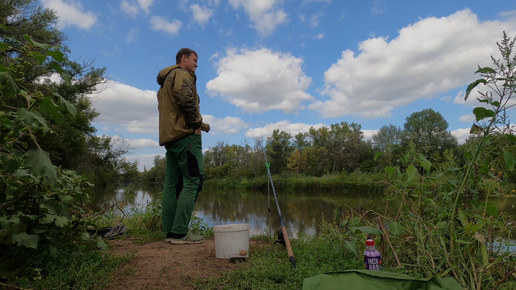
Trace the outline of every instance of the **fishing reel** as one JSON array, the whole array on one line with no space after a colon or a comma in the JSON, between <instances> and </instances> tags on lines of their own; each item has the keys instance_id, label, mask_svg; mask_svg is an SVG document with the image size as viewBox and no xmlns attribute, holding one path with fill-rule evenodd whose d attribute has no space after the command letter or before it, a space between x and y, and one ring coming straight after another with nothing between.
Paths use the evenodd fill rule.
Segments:
<instances>
[{"instance_id":1,"label":"fishing reel","mask_svg":"<svg viewBox=\"0 0 516 290\"><path fill-rule=\"evenodd\" d=\"M279 229L277 235L278 235L278 239L273 243L272 247L273 247L277 244L280 244L284 246L285 247L286 247L286 243L285 240L284 235L281 229Z\"/></svg>"}]
</instances>

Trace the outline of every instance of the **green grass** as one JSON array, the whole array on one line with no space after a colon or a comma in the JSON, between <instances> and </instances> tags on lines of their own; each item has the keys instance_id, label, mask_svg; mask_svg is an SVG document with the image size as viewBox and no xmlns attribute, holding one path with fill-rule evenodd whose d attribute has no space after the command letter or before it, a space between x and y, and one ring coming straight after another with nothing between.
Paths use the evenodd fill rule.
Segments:
<instances>
[{"instance_id":1,"label":"green grass","mask_svg":"<svg viewBox=\"0 0 516 290\"><path fill-rule=\"evenodd\" d=\"M195 287L199 289L301 289L304 279L315 275L335 271L340 271L350 269L359 269L363 267L361 257L355 257L351 252L347 251L343 245L337 244L333 240L315 239L291 239L291 244L296 262L296 269L290 262L287 251L282 245L276 245L272 248L273 241L260 237L258 246L250 246L250 258L245 262L240 264L236 270L225 273L221 278L197 281Z\"/></svg>"},{"instance_id":2,"label":"green grass","mask_svg":"<svg viewBox=\"0 0 516 290\"><path fill-rule=\"evenodd\" d=\"M130 260L129 256L116 257L107 253L88 246L69 246L54 253L43 253L33 257L27 261L27 265L10 284L23 288L38 289L103 289L108 286L114 277L114 272Z\"/></svg>"}]
</instances>

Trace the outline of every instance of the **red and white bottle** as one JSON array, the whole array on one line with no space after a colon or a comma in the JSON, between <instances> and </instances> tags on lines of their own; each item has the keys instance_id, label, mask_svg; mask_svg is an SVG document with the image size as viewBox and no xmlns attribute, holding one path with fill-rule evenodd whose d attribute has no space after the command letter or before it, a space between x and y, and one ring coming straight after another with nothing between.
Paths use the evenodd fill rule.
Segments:
<instances>
[{"instance_id":1,"label":"red and white bottle","mask_svg":"<svg viewBox=\"0 0 516 290\"><path fill-rule=\"evenodd\" d=\"M375 243L373 239L367 239L366 242L366 250L365 250L363 255L364 257L365 269L369 270L380 271L381 271L382 267L382 260L380 252L376 250L375 245Z\"/></svg>"}]
</instances>

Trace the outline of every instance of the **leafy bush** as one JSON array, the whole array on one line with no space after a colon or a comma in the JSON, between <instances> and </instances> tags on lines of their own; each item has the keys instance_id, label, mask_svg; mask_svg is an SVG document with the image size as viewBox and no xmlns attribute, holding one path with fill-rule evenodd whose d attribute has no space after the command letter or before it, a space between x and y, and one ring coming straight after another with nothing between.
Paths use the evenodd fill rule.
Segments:
<instances>
[{"instance_id":1,"label":"leafy bush","mask_svg":"<svg viewBox=\"0 0 516 290\"><path fill-rule=\"evenodd\" d=\"M35 134L54 134L50 124L61 125L66 114L75 114L77 109L56 92L43 85L26 80L24 72L31 71L33 66L45 66L47 74L60 73L64 82L71 82L70 77L65 74L58 63L64 60L64 56L59 47L55 47L39 43L26 36L25 42L20 44L20 50L4 42L0 42L0 108L0 184L0 257L0 275L5 278L9 271L17 268L24 261L24 257L47 251L54 252L60 243L76 241L86 237L83 233L88 222L80 204L88 199L88 190L92 185L84 178L73 171L56 168L52 163L47 152L41 149ZM10 51L16 58L6 58L6 51ZM12 38L10 43L17 42Z\"/></svg>"}]
</instances>

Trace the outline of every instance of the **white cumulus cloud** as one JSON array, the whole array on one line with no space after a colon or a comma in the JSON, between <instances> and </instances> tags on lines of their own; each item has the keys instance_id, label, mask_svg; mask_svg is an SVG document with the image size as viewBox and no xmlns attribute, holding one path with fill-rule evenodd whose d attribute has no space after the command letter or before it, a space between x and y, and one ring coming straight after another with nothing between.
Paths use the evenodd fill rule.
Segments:
<instances>
[{"instance_id":1,"label":"white cumulus cloud","mask_svg":"<svg viewBox=\"0 0 516 290\"><path fill-rule=\"evenodd\" d=\"M150 9L150 8L155 0L122 0L120 3L120 7L122 11L133 17L135 17L141 10L145 13L149 13Z\"/></svg>"},{"instance_id":2,"label":"white cumulus cloud","mask_svg":"<svg viewBox=\"0 0 516 290\"><path fill-rule=\"evenodd\" d=\"M55 11L59 19L59 23L65 26L75 26L81 29L89 30L97 21L97 17L93 12L85 11L80 2L74 1L52 0L41 0L44 7L51 9Z\"/></svg>"},{"instance_id":3,"label":"white cumulus cloud","mask_svg":"<svg viewBox=\"0 0 516 290\"><path fill-rule=\"evenodd\" d=\"M291 122L286 120L275 123L271 123L259 128L252 128L247 131L246 137L253 138L259 138L272 136L274 130L284 131L284 132L288 133L293 136L297 135L299 133L307 133L312 126L315 129L319 129L323 127L328 127L323 124L315 124L313 125L301 123L289 123Z\"/></svg>"},{"instance_id":4,"label":"white cumulus cloud","mask_svg":"<svg viewBox=\"0 0 516 290\"><path fill-rule=\"evenodd\" d=\"M124 127L129 133L145 133L157 136L158 132L158 115L156 91L148 90L141 90L131 86L114 81L109 81L97 86L98 93L90 96L92 100L94 109L101 115L94 121L110 125L118 125Z\"/></svg>"},{"instance_id":5,"label":"white cumulus cloud","mask_svg":"<svg viewBox=\"0 0 516 290\"><path fill-rule=\"evenodd\" d=\"M248 128L250 126L240 118L228 116L222 119L218 118L213 117L215 116L203 114L203 122L210 124L210 130L209 134L213 135L226 134L233 134L238 133L244 129Z\"/></svg>"},{"instance_id":6,"label":"white cumulus cloud","mask_svg":"<svg viewBox=\"0 0 516 290\"><path fill-rule=\"evenodd\" d=\"M320 100L311 105L311 109L318 111L327 117L339 117L351 115L367 118L388 117L392 115L393 110L401 106L405 106L420 99L435 97L437 94L461 87L474 80L473 74L479 65L488 65L492 62L488 56L496 54L497 48L495 44L500 38L504 29L510 35L516 33L516 22L513 18L506 21L488 21L480 22L475 14L466 9L442 18L430 17L401 29L398 36L390 41L388 37L370 38L360 43L358 54L350 50L343 51L341 58L325 72L325 87L322 94L329 96L331 100Z\"/></svg>"},{"instance_id":7,"label":"white cumulus cloud","mask_svg":"<svg viewBox=\"0 0 516 290\"><path fill-rule=\"evenodd\" d=\"M470 128L462 128L460 129L454 130L450 132L453 136L457 138L459 144L464 144L467 138L471 136L470 132Z\"/></svg>"},{"instance_id":8,"label":"white cumulus cloud","mask_svg":"<svg viewBox=\"0 0 516 290\"><path fill-rule=\"evenodd\" d=\"M153 16L150 21L151 27L152 29L165 32L169 34L176 35L179 33L179 30L182 26L182 22L179 20L175 19L171 22L168 22L165 18L158 16Z\"/></svg>"},{"instance_id":9,"label":"white cumulus cloud","mask_svg":"<svg viewBox=\"0 0 516 290\"><path fill-rule=\"evenodd\" d=\"M190 10L192 11L194 20L201 25L202 25L209 21L213 14L213 10L209 8L205 7L195 4L194 4L190 6Z\"/></svg>"},{"instance_id":10,"label":"white cumulus cloud","mask_svg":"<svg viewBox=\"0 0 516 290\"><path fill-rule=\"evenodd\" d=\"M289 113L294 113L304 109L302 103L314 99L306 91L312 81L302 70L303 60L292 55L272 51L266 48L257 50L251 50L243 49L239 51L233 50L228 50L227 55L216 62L218 77L207 82L206 87L211 96L219 95L226 101L250 113L259 113L271 110L279 110Z\"/></svg>"},{"instance_id":11,"label":"white cumulus cloud","mask_svg":"<svg viewBox=\"0 0 516 290\"><path fill-rule=\"evenodd\" d=\"M257 30L261 34L265 36L272 34L278 25L288 22L288 15L278 5L283 1L279 0L229 0L229 2L235 10L236 9L243 8L249 16L253 24L250 26Z\"/></svg>"}]
</instances>

